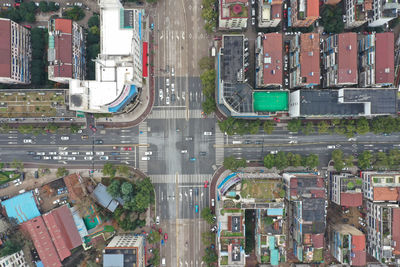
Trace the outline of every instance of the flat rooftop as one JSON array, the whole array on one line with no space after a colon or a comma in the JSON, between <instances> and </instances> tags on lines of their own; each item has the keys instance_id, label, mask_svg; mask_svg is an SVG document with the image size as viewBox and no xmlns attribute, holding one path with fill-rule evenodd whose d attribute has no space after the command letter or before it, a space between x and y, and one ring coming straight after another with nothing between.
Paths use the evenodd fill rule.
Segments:
<instances>
[{"instance_id":1,"label":"flat rooftop","mask_svg":"<svg viewBox=\"0 0 400 267\"><path fill-rule=\"evenodd\" d=\"M253 93L254 103L254 111L259 112L257 111L265 112L288 111L289 93L286 91L263 91L261 92L255 92Z\"/></svg>"},{"instance_id":2,"label":"flat rooftop","mask_svg":"<svg viewBox=\"0 0 400 267\"><path fill-rule=\"evenodd\" d=\"M235 83L238 82L238 73L243 70L243 52L244 48L243 39L244 39L242 35L227 35L223 37L223 54L221 58L221 79L225 82Z\"/></svg>"},{"instance_id":3,"label":"flat rooftop","mask_svg":"<svg viewBox=\"0 0 400 267\"><path fill-rule=\"evenodd\" d=\"M357 47L357 34L350 32L338 34L338 84L357 84L357 70L358 72L357 65L358 58Z\"/></svg>"},{"instance_id":4,"label":"flat rooftop","mask_svg":"<svg viewBox=\"0 0 400 267\"><path fill-rule=\"evenodd\" d=\"M269 33L263 35L262 41L263 49L263 85L282 85L283 76L282 69L283 71L282 60L283 42L283 38L281 33Z\"/></svg>"},{"instance_id":5,"label":"flat rooftop","mask_svg":"<svg viewBox=\"0 0 400 267\"><path fill-rule=\"evenodd\" d=\"M300 35L300 66L301 64L300 74L303 80L302 83L307 84L311 84L316 85L320 84L320 51L319 34L315 33L306 33Z\"/></svg>"},{"instance_id":6,"label":"flat rooftop","mask_svg":"<svg viewBox=\"0 0 400 267\"><path fill-rule=\"evenodd\" d=\"M380 114L396 114L398 109L397 104L397 89L385 89L381 88L377 89L344 89L344 102L371 102L371 114L379 115Z\"/></svg>"}]
</instances>

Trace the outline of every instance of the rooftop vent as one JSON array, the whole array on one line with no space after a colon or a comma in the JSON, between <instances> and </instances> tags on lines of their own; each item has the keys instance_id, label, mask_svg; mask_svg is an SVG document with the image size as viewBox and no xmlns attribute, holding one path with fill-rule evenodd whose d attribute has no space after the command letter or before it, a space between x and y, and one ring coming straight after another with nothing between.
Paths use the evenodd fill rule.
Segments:
<instances>
[{"instance_id":1,"label":"rooftop vent","mask_svg":"<svg viewBox=\"0 0 400 267\"><path fill-rule=\"evenodd\" d=\"M271 57L264 57L264 64L270 64L271 62Z\"/></svg>"},{"instance_id":2,"label":"rooftop vent","mask_svg":"<svg viewBox=\"0 0 400 267\"><path fill-rule=\"evenodd\" d=\"M309 52L308 53L309 56L313 56L313 51L311 51Z\"/></svg>"},{"instance_id":3,"label":"rooftop vent","mask_svg":"<svg viewBox=\"0 0 400 267\"><path fill-rule=\"evenodd\" d=\"M314 39L314 34L311 34L310 37L310 39Z\"/></svg>"},{"instance_id":4,"label":"rooftop vent","mask_svg":"<svg viewBox=\"0 0 400 267\"><path fill-rule=\"evenodd\" d=\"M385 68L385 73L389 73L390 72L390 68Z\"/></svg>"},{"instance_id":5,"label":"rooftop vent","mask_svg":"<svg viewBox=\"0 0 400 267\"><path fill-rule=\"evenodd\" d=\"M275 70L271 70L271 74L275 75L274 74L276 73Z\"/></svg>"},{"instance_id":6,"label":"rooftop vent","mask_svg":"<svg viewBox=\"0 0 400 267\"><path fill-rule=\"evenodd\" d=\"M350 44L348 47L348 50L351 50L352 48L352 46Z\"/></svg>"},{"instance_id":7,"label":"rooftop vent","mask_svg":"<svg viewBox=\"0 0 400 267\"><path fill-rule=\"evenodd\" d=\"M314 72L310 72L309 75L312 76L314 75Z\"/></svg>"},{"instance_id":8,"label":"rooftop vent","mask_svg":"<svg viewBox=\"0 0 400 267\"><path fill-rule=\"evenodd\" d=\"M350 68L348 71L348 74L351 74L352 72L352 70Z\"/></svg>"}]
</instances>

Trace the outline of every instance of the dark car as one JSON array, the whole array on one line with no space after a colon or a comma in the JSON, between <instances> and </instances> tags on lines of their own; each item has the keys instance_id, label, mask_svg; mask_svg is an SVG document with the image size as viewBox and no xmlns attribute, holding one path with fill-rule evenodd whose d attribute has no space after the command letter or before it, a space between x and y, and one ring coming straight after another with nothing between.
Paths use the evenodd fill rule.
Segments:
<instances>
[{"instance_id":1,"label":"dark car","mask_svg":"<svg viewBox=\"0 0 400 267\"><path fill-rule=\"evenodd\" d=\"M3 195L5 196L1 196L1 199L0 197L1 201L3 201L9 199L9 195Z\"/></svg>"},{"instance_id":2,"label":"dark car","mask_svg":"<svg viewBox=\"0 0 400 267\"><path fill-rule=\"evenodd\" d=\"M42 157L37 155L32 158L35 160L41 160Z\"/></svg>"},{"instance_id":3,"label":"dark car","mask_svg":"<svg viewBox=\"0 0 400 267\"><path fill-rule=\"evenodd\" d=\"M120 155L120 153L118 152L111 152L111 155Z\"/></svg>"},{"instance_id":4,"label":"dark car","mask_svg":"<svg viewBox=\"0 0 400 267\"><path fill-rule=\"evenodd\" d=\"M347 218L343 218L342 221L344 223L346 223L350 220Z\"/></svg>"},{"instance_id":5,"label":"dark car","mask_svg":"<svg viewBox=\"0 0 400 267\"><path fill-rule=\"evenodd\" d=\"M200 156L206 156L207 154L207 152L200 152Z\"/></svg>"},{"instance_id":6,"label":"dark car","mask_svg":"<svg viewBox=\"0 0 400 267\"><path fill-rule=\"evenodd\" d=\"M9 186L9 183L5 183L1 185L0 184L0 189L3 189Z\"/></svg>"},{"instance_id":7,"label":"dark car","mask_svg":"<svg viewBox=\"0 0 400 267\"><path fill-rule=\"evenodd\" d=\"M27 154L30 155L35 155L35 152L33 151L28 151Z\"/></svg>"},{"instance_id":8,"label":"dark car","mask_svg":"<svg viewBox=\"0 0 400 267\"><path fill-rule=\"evenodd\" d=\"M97 140L95 140L95 144L103 144L103 140L99 139Z\"/></svg>"},{"instance_id":9,"label":"dark car","mask_svg":"<svg viewBox=\"0 0 400 267\"><path fill-rule=\"evenodd\" d=\"M175 94L172 94L171 97L171 102L175 102L176 98Z\"/></svg>"}]
</instances>

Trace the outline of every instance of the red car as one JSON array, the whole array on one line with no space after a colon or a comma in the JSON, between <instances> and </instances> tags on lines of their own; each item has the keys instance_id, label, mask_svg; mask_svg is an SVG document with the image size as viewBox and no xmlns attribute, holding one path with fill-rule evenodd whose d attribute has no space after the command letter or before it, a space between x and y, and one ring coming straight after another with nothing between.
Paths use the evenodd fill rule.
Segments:
<instances>
[{"instance_id":1,"label":"red car","mask_svg":"<svg viewBox=\"0 0 400 267\"><path fill-rule=\"evenodd\" d=\"M168 239L168 234L166 232L164 235L164 240L167 241Z\"/></svg>"},{"instance_id":2,"label":"red car","mask_svg":"<svg viewBox=\"0 0 400 267\"><path fill-rule=\"evenodd\" d=\"M30 29L33 28L29 25L22 25L25 27Z\"/></svg>"},{"instance_id":3,"label":"red car","mask_svg":"<svg viewBox=\"0 0 400 267\"><path fill-rule=\"evenodd\" d=\"M159 228L158 231L161 235L162 232L162 228Z\"/></svg>"},{"instance_id":4,"label":"red car","mask_svg":"<svg viewBox=\"0 0 400 267\"><path fill-rule=\"evenodd\" d=\"M280 119L275 117L273 120L276 122L280 122Z\"/></svg>"},{"instance_id":5,"label":"red car","mask_svg":"<svg viewBox=\"0 0 400 267\"><path fill-rule=\"evenodd\" d=\"M127 151L131 151L132 149L132 147L124 147L124 150Z\"/></svg>"},{"instance_id":6,"label":"red car","mask_svg":"<svg viewBox=\"0 0 400 267\"><path fill-rule=\"evenodd\" d=\"M207 188L208 186L209 181L205 181L204 188Z\"/></svg>"},{"instance_id":7,"label":"red car","mask_svg":"<svg viewBox=\"0 0 400 267\"><path fill-rule=\"evenodd\" d=\"M90 124L89 127L93 132L96 132L97 128L96 130L96 126L95 128L94 126Z\"/></svg>"}]
</instances>

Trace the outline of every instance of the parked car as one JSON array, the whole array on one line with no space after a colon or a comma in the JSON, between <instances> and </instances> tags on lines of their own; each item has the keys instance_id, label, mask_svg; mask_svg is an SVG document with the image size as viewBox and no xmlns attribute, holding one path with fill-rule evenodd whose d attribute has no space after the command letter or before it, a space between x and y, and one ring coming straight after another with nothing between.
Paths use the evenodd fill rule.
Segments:
<instances>
[{"instance_id":1,"label":"parked car","mask_svg":"<svg viewBox=\"0 0 400 267\"><path fill-rule=\"evenodd\" d=\"M164 240L167 241L168 239L168 234L166 232L164 235Z\"/></svg>"},{"instance_id":2,"label":"parked car","mask_svg":"<svg viewBox=\"0 0 400 267\"><path fill-rule=\"evenodd\" d=\"M156 223L157 225L160 224L160 217L158 215L156 218Z\"/></svg>"},{"instance_id":3,"label":"parked car","mask_svg":"<svg viewBox=\"0 0 400 267\"><path fill-rule=\"evenodd\" d=\"M198 213L199 211L199 207L196 203L195 208L195 212Z\"/></svg>"},{"instance_id":4,"label":"parked car","mask_svg":"<svg viewBox=\"0 0 400 267\"><path fill-rule=\"evenodd\" d=\"M33 151L28 151L27 154L30 155L35 155L35 152Z\"/></svg>"},{"instance_id":5,"label":"parked car","mask_svg":"<svg viewBox=\"0 0 400 267\"><path fill-rule=\"evenodd\" d=\"M110 158L107 156L100 156L100 160L107 160Z\"/></svg>"},{"instance_id":6,"label":"parked car","mask_svg":"<svg viewBox=\"0 0 400 267\"><path fill-rule=\"evenodd\" d=\"M93 152L91 151L89 151L84 154L88 155L93 155Z\"/></svg>"},{"instance_id":7,"label":"parked car","mask_svg":"<svg viewBox=\"0 0 400 267\"><path fill-rule=\"evenodd\" d=\"M57 155L57 152L49 152L49 155Z\"/></svg>"},{"instance_id":8,"label":"parked car","mask_svg":"<svg viewBox=\"0 0 400 267\"><path fill-rule=\"evenodd\" d=\"M152 155L152 151L147 151L146 150L145 155Z\"/></svg>"},{"instance_id":9,"label":"parked car","mask_svg":"<svg viewBox=\"0 0 400 267\"><path fill-rule=\"evenodd\" d=\"M147 161L151 159L149 158L151 157L145 156L141 158L143 161Z\"/></svg>"},{"instance_id":10,"label":"parked car","mask_svg":"<svg viewBox=\"0 0 400 267\"><path fill-rule=\"evenodd\" d=\"M37 156L37 155L32 158L35 160L41 160L41 156Z\"/></svg>"},{"instance_id":11,"label":"parked car","mask_svg":"<svg viewBox=\"0 0 400 267\"><path fill-rule=\"evenodd\" d=\"M82 135L81 138L83 140L88 139L88 135Z\"/></svg>"},{"instance_id":12,"label":"parked car","mask_svg":"<svg viewBox=\"0 0 400 267\"><path fill-rule=\"evenodd\" d=\"M98 151L97 150L96 155L100 156L106 154L102 151Z\"/></svg>"},{"instance_id":13,"label":"parked car","mask_svg":"<svg viewBox=\"0 0 400 267\"><path fill-rule=\"evenodd\" d=\"M5 183L1 185L0 184L0 189L3 189L8 187L9 185L9 183Z\"/></svg>"}]
</instances>

